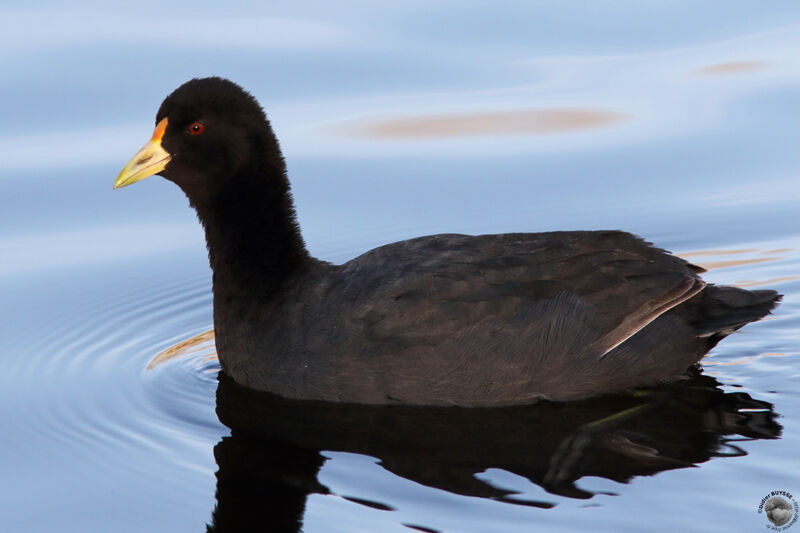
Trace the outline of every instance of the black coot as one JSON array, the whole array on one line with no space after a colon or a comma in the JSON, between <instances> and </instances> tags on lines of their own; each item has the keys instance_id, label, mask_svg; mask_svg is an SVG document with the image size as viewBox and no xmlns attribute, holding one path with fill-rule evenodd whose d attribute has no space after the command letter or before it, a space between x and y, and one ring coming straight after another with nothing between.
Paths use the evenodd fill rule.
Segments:
<instances>
[{"instance_id":1,"label":"black coot","mask_svg":"<svg viewBox=\"0 0 800 533\"><path fill-rule=\"evenodd\" d=\"M778 293L707 285L697 275L702 270L625 232L605 231L428 236L382 246L339 266L313 259L306 250L297 224L283 157L266 116L256 100L236 84L218 77L187 81L164 100L158 112L154 136L123 170L114 185L119 188L156 173L176 183L186 194L205 229L213 280L216 343L222 369L240 384L292 398L361 403L482 406L523 404L542 399L565 401L618 392L677 379L725 335L769 313L779 298Z\"/></svg>"}]
</instances>

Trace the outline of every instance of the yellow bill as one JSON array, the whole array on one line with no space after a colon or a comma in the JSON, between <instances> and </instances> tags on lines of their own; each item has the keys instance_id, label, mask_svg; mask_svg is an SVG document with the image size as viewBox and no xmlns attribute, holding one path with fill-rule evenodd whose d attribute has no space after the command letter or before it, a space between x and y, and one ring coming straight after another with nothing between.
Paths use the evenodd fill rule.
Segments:
<instances>
[{"instance_id":1,"label":"yellow bill","mask_svg":"<svg viewBox=\"0 0 800 533\"><path fill-rule=\"evenodd\" d=\"M166 129L168 120L164 118L157 125L151 139L127 164L122 170L118 176L114 184L114 189L121 188L141 180L162 171L170 161L172 156L162 147L161 142Z\"/></svg>"}]
</instances>

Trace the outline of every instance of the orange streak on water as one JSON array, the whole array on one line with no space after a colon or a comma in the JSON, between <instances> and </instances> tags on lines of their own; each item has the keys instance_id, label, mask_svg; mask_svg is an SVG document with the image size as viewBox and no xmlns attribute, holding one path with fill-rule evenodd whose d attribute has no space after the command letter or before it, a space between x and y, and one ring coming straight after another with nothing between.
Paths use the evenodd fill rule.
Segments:
<instances>
[{"instance_id":1,"label":"orange streak on water","mask_svg":"<svg viewBox=\"0 0 800 533\"><path fill-rule=\"evenodd\" d=\"M160 365L176 357L187 354L194 353L202 349L200 345L213 341L215 337L214 330L209 330L172 346L161 352L154 357L147 366L147 370L151 370Z\"/></svg>"},{"instance_id":2,"label":"orange streak on water","mask_svg":"<svg viewBox=\"0 0 800 533\"><path fill-rule=\"evenodd\" d=\"M746 259L700 263L700 266L708 270L722 268L767 262L782 259L778 257L767 257L769 258Z\"/></svg>"},{"instance_id":3,"label":"orange streak on water","mask_svg":"<svg viewBox=\"0 0 800 533\"><path fill-rule=\"evenodd\" d=\"M681 257L711 256L722 255L733 255L745 253L753 253L759 251L756 249L736 249L734 250L704 250L688 252L684 252L677 254Z\"/></svg>"},{"instance_id":4,"label":"orange streak on water","mask_svg":"<svg viewBox=\"0 0 800 533\"><path fill-rule=\"evenodd\" d=\"M692 74L702 76L715 76L737 74L758 71L765 69L769 64L768 62L759 60L752 60L748 61L736 61L719 63L708 65L692 71Z\"/></svg>"},{"instance_id":5,"label":"orange streak on water","mask_svg":"<svg viewBox=\"0 0 800 533\"><path fill-rule=\"evenodd\" d=\"M800 275L795 275L789 276L776 277L761 281L757 280L745 280L735 283L734 285L742 288L751 287L761 286L778 283L779 282L796 280L800 279Z\"/></svg>"},{"instance_id":6,"label":"orange streak on water","mask_svg":"<svg viewBox=\"0 0 800 533\"><path fill-rule=\"evenodd\" d=\"M346 134L357 137L396 139L456 137L487 135L540 135L595 128L612 124L632 117L629 115L608 110L579 108L554 108L552 109L520 109L511 111L422 115L408 118L380 121L366 121L348 126L341 130Z\"/></svg>"}]
</instances>

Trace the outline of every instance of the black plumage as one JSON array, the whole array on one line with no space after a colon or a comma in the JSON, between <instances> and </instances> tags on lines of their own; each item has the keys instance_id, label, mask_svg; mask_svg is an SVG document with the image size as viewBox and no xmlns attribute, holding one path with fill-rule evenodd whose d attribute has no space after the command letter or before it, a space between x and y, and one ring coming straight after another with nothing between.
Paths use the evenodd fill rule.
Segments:
<instances>
[{"instance_id":1,"label":"black plumage","mask_svg":"<svg viewBox=\"0 0 800 533\"><path fill-rule=\"evenodd\" d=\"M433 235L382 246L339 266L314 259L306 251L296 219L284 162L270 125L257 101L233 82L217 78L191 79L164 99L155 122L167 121L161 144L168 157L160 174L182 187L205 229L213 278L216 343L223 370L242 385L294 398L349 402L481 406L523 404L541 399L574 400L675 380L728 333L769 313L780 296L773 291L751 291L705 284L697 275L702 270L623 231L528 233L477 236Z\"/></svg>"}]
</instances>

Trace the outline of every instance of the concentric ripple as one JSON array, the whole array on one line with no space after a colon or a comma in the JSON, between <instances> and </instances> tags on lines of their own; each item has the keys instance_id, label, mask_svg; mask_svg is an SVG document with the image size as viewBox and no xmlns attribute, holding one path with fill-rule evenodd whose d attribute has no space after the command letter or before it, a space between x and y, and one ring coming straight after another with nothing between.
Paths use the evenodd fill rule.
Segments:
<instances>
[{"instance_id":1,"label":"concentric ripple","mask_svg":"<svg viewBox=\"0 0 800 533\"><path fill-rule=\"evenodd\" d=\"M71 276L68 283L31 281L48 292L52 300L62 300L55 308L70 309L70 314L43 313L35 323L20 324L25 344L8 346L2 386L7 397L0 407L2 419L15 421L9 449L14 450L19 468L30 471L42 470L42 461L53 461L55 470L43 469L61 480L59 490L69 491L70 484L83 491L123 491L127 498L153 507L145 487L157 479L195 503L205 501L205 513L195 513L200 522L213 502L213 456L211 449L226 431L214 413L217 364L202 353L191 354L148 372L147 361L171 343L209 328L212 301L208 273L187 278L177 274L137 283L109 282L105 270ZM42 484L33 477L22 476L19 483ZM169 502L163 501L154 507L168 513ZM81 286L79 294L70 287Z\"/></svg>"}]
</instances>

